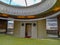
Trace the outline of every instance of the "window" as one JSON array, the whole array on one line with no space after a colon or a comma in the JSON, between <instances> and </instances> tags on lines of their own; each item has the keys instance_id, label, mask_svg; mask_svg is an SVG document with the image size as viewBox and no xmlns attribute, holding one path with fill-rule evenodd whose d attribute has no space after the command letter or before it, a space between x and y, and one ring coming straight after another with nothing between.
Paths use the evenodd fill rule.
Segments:
<instances>
[{"instance_id":1,"label":"window","mask_svg":"<svg viewBox=\"0 0 60 45\"><path fill-rule=\"evenodd\" d=\"M33 5L41 2L43 0L0 0L1 1L7 4L17 6L25 6L25 7Z\"/></svg>"}]
</instances>

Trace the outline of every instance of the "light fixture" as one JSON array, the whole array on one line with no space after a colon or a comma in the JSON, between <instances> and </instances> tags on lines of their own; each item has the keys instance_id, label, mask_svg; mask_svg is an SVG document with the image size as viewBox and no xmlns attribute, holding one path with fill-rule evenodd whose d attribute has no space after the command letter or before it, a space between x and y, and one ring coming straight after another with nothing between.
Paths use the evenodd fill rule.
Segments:
<instances>
[{"instance_id":1,"label":"light fixture","mask_svg":"<svg viewBox=\"0 0 60 45\"><path fill-rule=\"evenodd\" d=\"M57 7L52 10L56 11L60 10L60 7Z\"/></svg>"}]
</instances>

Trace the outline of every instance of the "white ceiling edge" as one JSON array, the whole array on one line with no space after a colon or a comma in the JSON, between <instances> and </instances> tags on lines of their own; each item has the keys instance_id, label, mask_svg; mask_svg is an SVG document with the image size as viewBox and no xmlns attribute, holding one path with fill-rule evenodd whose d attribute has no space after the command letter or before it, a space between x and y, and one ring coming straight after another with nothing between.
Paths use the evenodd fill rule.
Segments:
<instances>
[{"instance_id":1,"label":"white ceiling edge","mask_svg":"<svg viewBox=\"0 0 60 45\"><path fill-rule=\"evenodd\" d=\"M4 18L0 17L0 19L8 20L19 21L37 21L45 19L52 18L58 16L60 13L60 11L54 14L43 18L33 19L25 19L27 20L22 19L18 19L8 18Z\"/></svg>"},{"instance_id":2,"label":"white ceiling edge","mask_svg":"<svg viewBox=\"0 0 60 45\"><path fill-rule=\"evenodd\" d=\"M0 4L0 12L3 13L14 15L19 16L17 15L22 16L34 15L39 14L48 10L54 6L54 4L58 1L56 0L46 0L46 1L36 6L25 8L17 8L10 6L8 6Z\"/></svg>"}]
</instances>

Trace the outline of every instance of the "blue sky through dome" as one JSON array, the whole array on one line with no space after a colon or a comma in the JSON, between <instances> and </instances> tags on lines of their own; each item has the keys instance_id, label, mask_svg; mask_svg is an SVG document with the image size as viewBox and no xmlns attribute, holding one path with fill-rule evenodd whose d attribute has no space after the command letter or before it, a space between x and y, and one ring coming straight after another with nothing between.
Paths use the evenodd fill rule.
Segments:
<instances>
[{"instance_id":1,"label":"blue sky through dome","mask_svg":"<svg viewBox=\"0 0 60 45\"><path fill-rule=\"evenodd\" d=\"M10 4L10 0L0 0L1 1L8 4L12 5L21 6L29 6L33 5L42 1L43 0L11 0L11 2Z\"/></svg>"},{"instance_id":2,"label":"blue sky through dome","mask_svg":"<svg viewBox=\"0 0 60 45\"><path fill-rule=\"evenodd\" d=\"M5 3L9 4L10 0L0 0L1 1Z\"/></svg>"}]
</instances>

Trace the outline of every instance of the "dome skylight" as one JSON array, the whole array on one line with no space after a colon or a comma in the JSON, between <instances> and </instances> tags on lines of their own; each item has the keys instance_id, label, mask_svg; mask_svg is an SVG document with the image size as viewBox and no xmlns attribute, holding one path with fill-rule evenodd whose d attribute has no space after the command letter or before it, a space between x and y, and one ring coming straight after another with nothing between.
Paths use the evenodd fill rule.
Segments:
<instances>
[{"instance_id":1,"label":"dome skylight","mask_svg":"<svg viewBox=\"0 0 60 45\"><path fill-rule=\"evenodd\" d=\"M17 6L25 6L25 7L33 5L41 2L43 0L0 0L1 1L7 4Z\"/></svg>"}]
</instances>

